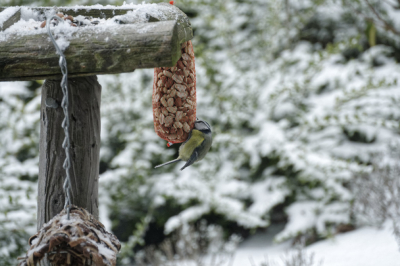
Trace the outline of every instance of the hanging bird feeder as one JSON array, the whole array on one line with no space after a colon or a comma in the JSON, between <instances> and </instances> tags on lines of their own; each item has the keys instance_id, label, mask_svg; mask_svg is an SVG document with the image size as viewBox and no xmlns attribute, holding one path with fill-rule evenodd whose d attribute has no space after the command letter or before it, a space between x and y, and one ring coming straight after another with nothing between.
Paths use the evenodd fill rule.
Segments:
<instances>
[{"instance_id":1,"label":"hanging bird feeder","mask_svg":"<svg viewBox=\"0 0 400 266\"><path fill-rule=\"evenodd\" d=\"M155 68L154 72L153 95L153 114L155 131L159 136L170 143L180 143L185 141L188 137L189 132L193 129L196 118L196 80L195 61L193 47L191 41L182 43L181 50L182 55L174 67L165 67Z\"/></svg>"}]
</instances>

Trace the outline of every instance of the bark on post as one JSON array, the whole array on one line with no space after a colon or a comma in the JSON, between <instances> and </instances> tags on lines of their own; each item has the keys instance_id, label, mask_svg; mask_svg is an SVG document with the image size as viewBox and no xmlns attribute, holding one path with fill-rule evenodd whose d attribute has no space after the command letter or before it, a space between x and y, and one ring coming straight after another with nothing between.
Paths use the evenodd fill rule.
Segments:
<instances>
[{"instance_id":1,"label":"bark on post","mask_svg":"<svg viewBox=\"0 0 400 266\"><path fill-rule=\"evenodd\" d=\"M85 208L98 219L98 189L99 167L100 125L100 111L101 87L97 80L97 76L69 78L69 99L70 125L69 129L71 141L71 167L70 171L72 204ZM65 153L62 145L64 134L61 124L64 118L61 102L63 96L59 80L46 80L42 88L40 142L38 206L37 225L38 229L62 210L64 206L65 196L63 192L63 185L65 177L65 171L62 166L65 158ZM58 106L54 109L54 99Z\"/></svg>"}]
</instances>

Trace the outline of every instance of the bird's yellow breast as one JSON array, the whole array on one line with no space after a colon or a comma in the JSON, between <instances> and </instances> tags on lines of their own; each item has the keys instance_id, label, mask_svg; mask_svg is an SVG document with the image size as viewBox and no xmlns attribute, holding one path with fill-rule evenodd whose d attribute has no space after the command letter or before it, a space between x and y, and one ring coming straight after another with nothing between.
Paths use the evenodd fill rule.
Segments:
<instances>
[{"instance_id":1,"label":"bird's yellow breast","mask_svg":"<svg viewBox=\"0 0 400 266\"><path fill-rule=\"evenodd\" d=\"M191 135L190 139L182 146L181 146L179 158L185 161L189 160L195 148L199 147L204 140L204 136L203 135L199 130L193 129Z\"/></svg>"}]
</instances>

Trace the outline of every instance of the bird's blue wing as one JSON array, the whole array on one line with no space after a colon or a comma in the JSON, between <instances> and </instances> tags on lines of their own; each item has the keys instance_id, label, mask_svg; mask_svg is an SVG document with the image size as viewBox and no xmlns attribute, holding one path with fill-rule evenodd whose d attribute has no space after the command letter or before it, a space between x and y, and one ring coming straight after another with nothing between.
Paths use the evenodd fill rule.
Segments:
<instances>
[{"instance_id":1,"label":"bird's blue wing","mask_svg":"<svg viewBox=\"0 0 400 266\"><path fill-rule=\"evenodd\" d=\"M188 161L186 163L180 170L182 170L191 165L198 159L199 149L199 147L195 149L192 154Z\"/></svg>"}]
</instances>

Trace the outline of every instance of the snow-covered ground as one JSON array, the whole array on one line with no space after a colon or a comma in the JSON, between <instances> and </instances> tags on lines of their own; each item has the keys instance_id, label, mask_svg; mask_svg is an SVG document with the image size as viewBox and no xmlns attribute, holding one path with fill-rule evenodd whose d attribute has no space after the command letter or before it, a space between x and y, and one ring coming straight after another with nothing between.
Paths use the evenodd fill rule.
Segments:
<instances>
[{"instance_id":1,"label":"snow-covered ground","mask_svg":"<svg viewBox=\"0 0 400 266\"><path fill-rule=\"evenodd\" d=\"M305 248L307 255L314 253L315 266L322 260L322 266L395 266L400 265L400 252L397 245L390 226L387 224L381 229L370 227L361 228L350 232L337 235L334 238L320 241ZM251 237L240 245L235 255L233 266L255 266L259 266L267 261L273 266L283 265L282 258L288 257L292 251L290 240L279 244L273 243L273 238L279 231L283 230L283 226L271 226L269 230L263 233L259 233Z\"/></svg>"}]
</instances>

